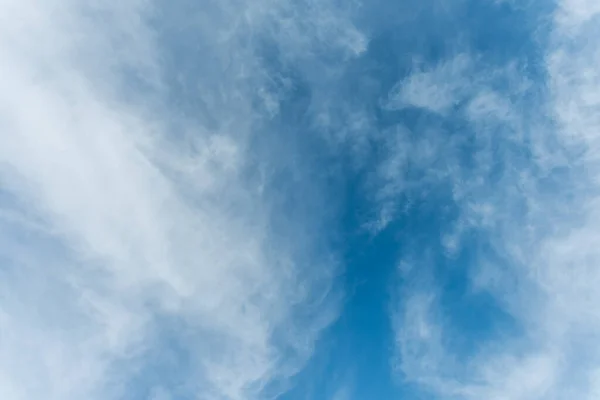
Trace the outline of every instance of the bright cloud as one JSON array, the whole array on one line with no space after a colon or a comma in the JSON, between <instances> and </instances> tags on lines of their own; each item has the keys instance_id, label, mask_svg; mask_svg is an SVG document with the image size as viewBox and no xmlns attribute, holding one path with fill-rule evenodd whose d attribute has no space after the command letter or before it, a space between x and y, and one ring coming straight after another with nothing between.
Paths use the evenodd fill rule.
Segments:
<instances>
[{"instance_id":1,"label":"bright cloud","mask_svg":"<svg viewBox=\"0 0 600 400\"><path fill-rule=\"evenodd\" d=\"M1 211L0 236L0 398L8 400L37 399L173 399L177 398L249 399L275 395L312 353L314 340L337 314L335 301L328 299L337 262L319 242L327 242L327 235L315 230L322 215L310 208L290 214L280 206L272 183L276 168L290 168L277 159L255 159L253 155L269 153L255 145L255 136L272 137L268 124L283 93L268 89L270 79L257 52L260 40L275 42L291 59L308 58L319 48L351 58L364 49L365 38L332 5L261 2L226 2L180 3L170 6L133 0L116 4L72 1L56 2L5 0L0 5L1 76L0 81L0 201Z\"/></svg>"}]
</instances>

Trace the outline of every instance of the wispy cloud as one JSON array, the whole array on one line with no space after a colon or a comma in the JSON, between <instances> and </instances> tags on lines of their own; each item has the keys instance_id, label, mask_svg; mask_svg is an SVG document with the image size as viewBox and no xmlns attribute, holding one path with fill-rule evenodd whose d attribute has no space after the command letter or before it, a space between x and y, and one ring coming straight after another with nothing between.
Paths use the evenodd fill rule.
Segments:
<instances>
[{"instance_id":1,"label":"wispy cloud","mask_svg":"<svg viewBox=\"0 0 600 400\"><path fill-rule=\"evenodd\" d=\"M149 398L249 399L273 395L310 355L317 335L336 316L336 304L328 296L336 263L324 245L326 234L315 235L319 216L315 209L288 213L272 184L273 168L297 168L290 165L275 165L281 158L257 159L256 136L266 134L269 118L276 114L285 87L276 91L258 50L262 41L272 41L286 58L316 60L323 51L350 58L364 49L365 38L334 5L327 2L178 2L164 9L160 4L133 0L119 3L18 1L7 0L0 3L0 183L0 278L0 397L7 400Z\"/></svg>"},{"instance_id":2,"label":"wispy cloud","mask_svg":"<svg viewBox=\"0 0 600 400\"><path fill-rule=\"evenodd\" d=\"M449 185L453 206L457 207L458 217L451 227L445 227L438 244L454 252L465 248L476 257L464 269L469 277L469 296L492 295L494 303L511 317L516 328L476 338L466 351L456 346L462 333L444 311L436 277L412 284L423 271L432 271L436 261L420 256L420 249L412 250L414 269L403 269L402 275L409 283L395 315L398 353L397 366L407 379L421 384L443 398L476 399L591 399L597 397L597 372L600 365L600 355L593 344L600 335L600 321L593 305L598 303L599 266L596 245L598 234L598 133L600 126L599 74L595 66L600 60L598 33L599 10L595 3L582 1L560 1L552 16L549 36L543 45L543 73L533 77L515 63L501 69L475 68L473 77L458 71L457 77L449 76L445 67L427 73L433 76L424 80L421 72L399 84L400 88L410 87L415 82L431 83L430 93L440 87L436 82L444 81L443 93L453 93L452 100L444 100L443 104L462 104L457 111L469 132L471 157L458 156L456 147L444 145L434 158L456 157L439 184ZM442 108L437 102L447 97L437 95L433 104L405 95L405 104L439 112ZM470 93L466 96L444 88L453 87L449 80ZM504 85L490 84L489 76L502 78ZM432 138L443 144L443 131ZM463 141L457 148L465 149Z\"/></svg>"},{"instance_id":3,"label":"wispy cloud","mask_svg":"<svg viewBox=\"0 0 600 400\"><path fill-rule=\"evenodd\" d=\"M342 386L335 392L332 398L332 400L349 400L352 398L351 395L351 391L349 387L350 386Z\"/></svg>"},{"instance_id":4,"label":"wispy cloud","mask_svg":"<svg viewBox=\"0 0 600 400\"><path fill-rule=\"evenodd\" d=\"M461 54L450 60L443 62L431 69L414 71L410 76L402 80L391 89L388 99L384 106L389 109L401 109L408 106L422 108L439 113L445 113L465 96L464 91L472 88L472 83L469 79L469 71L473 65L467 54Z\"/></svg>"}]
</instances>

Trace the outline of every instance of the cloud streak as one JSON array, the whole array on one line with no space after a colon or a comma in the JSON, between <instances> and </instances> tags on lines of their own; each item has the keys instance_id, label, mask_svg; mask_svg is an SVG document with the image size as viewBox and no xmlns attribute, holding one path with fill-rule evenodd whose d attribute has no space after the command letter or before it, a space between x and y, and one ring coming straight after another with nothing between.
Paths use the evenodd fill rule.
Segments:
<instances>
[{"instance_id":1,"label":"cloud streak","mask_svg":"<svg viewBox=\"0 0 600 400\"><path fill-rule=\"evenodd\" d=\"M273 91L265 64L258 53L260 41L272 40L289 59L318 59L317 51L335 51L342 57L353 56L364 48L362 34L329 3L205 2L200 6L181 1L166 11L159 4L132 0L120 4L5 0L0 3L2 62L0 69L0 210L0 397L9 400L36 399L198 398L239 400L275 396L310 355L318 333L336 317L336 304L329 294L337 263L324 245L327 235L314 235L320 216L309 208L291 215L280 205L279 194L273 183L276 171L298 167L282 164L280 158L255 159L254 154L269 154L257 147L256 135L274 136L267 124L277 112L285 88ZM270 36L285 28L286 36Z\"/></svg>"}]
</instances>

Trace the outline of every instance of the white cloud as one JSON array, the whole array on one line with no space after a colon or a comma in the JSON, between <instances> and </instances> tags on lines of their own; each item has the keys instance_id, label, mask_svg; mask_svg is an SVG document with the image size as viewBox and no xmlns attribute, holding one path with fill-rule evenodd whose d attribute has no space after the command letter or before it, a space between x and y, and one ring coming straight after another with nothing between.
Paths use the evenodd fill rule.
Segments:
<instances>
[{"instance_id":1,"label":"white cloud","mask_svg":"<svg viewBox=\"0 0 600 400\"><path fill-rule=\"evenodd\" d=\"M291 3L228 2L174 5L170 14L158 4L132 0L117 4L2 0L0 4L0 264L0 397L5 400L148 398L253 399L295 372L311 354L314 340L335 315L335 305L328 296L335 261L317 243L312 224L319 216L284 213L274 205L267 188L270 160L252 160L250 145L254 122L277 111L277 95L269 95L260 114L249 95L264 89L267 77L248 42L260 29L286 25L289 37L276 39L289 56L309 56L316 45L352 56L364 48L364 37L331 4L309 4L309 14L297 16ZM173 85L182 80L198 105L197 113L179 112ZM167 49L191 44L197 53L177 54L175 70L169 70ZM167 358L174 357L177 371L164 371ZM186 39L173 37L172 24L190 36ZM191 73L185 63L197 65Z\"/></svg>"},{"instance_id":2,"label":"white cloud","mask_svg":"<svg viewBox=\"0 0 600 400\"><path fill-rule=\"evenodd\" d=\"M464 91L472 87L469 77L469 70L473 67L472 62L467 54L460 54L449 61L443 62L431 69L415 71L392 88L385 106L390 109L400 109L410 106L423 108L438 113L447 113L465 95Z\"/></svg>"},{"instance_id":3,"label":"white cloud","mask_svg":"<svg viewBox=\"0 0 600 400\"><path fill-rule=\"evenodd\" d=\"M350 385L344 385L337 389L334 394L331 400L350 400L352 397L352 391L350 387Z\"/></svg>"},{"instance_id":4,"label":"white cloud","mask_svg":"<svg viewBox=\"0 0 600 400\"><path fill-rule=\"evenodd\" d=\"M600 44L597 20L600 16L596 2L560 1L545 57L548 88L536 91L535 108L520 101L513 86L505 97L483 86L476 89L466 108L466 117L480 142L475 172L464 174L460 168L441 181L452 184L454 199L461 213L454 235L446 239L454 249L465 232L473 232L488 241L498 257L493 258L482 252L473 269L472 290L492 294L499 305L513 317L520 333L508 333L475 343L467 356L451 347L458 332L436 311L441 301L420 295L435 289L435 285L416 288L399 309L396 318L400 371L409 379L422 384L443 398L470 399L592 399L597 397L597 370L600 363L600 355L595 344L600 337L600 319L595 306L599 302L600 266L598 252L598 134L600 130L600 74L596 67L600 62ZM489 173L492 164L503 169L494 179ZM505 73L518 79L519 71L509 67ZM528 79L515 87L531 87ZM429 270L426 259L419 268ZM416 106L432 108L417 101ZM464 77L458 77L457 84L462 84Z\"/></svg>"},{"instance_id":5,"label":"white cloud","mask_svg":"<svg viewBox=\"0 0 600 400\"><path fill-rule=\"evenodd\" d=\"M400 80L390 91L385 107L392 110L412 107L427 111L436 115L420 115L415 127L408 127L400 123L382 132L382 160L370 177L369 188L372 194L372 199L379 209L377 215L369 225L375 232L383 229L402 212L408 212L411 208L444 186L452 186L452 194L457 202L469 200L460 199L474 191L488 190L488 175L494 167L494 149L500 143L521 145L526 139L523 117L520 110L526 104L519 104L519 99L530 92L532 85L529 78L525 77L516 63L512 62L500 67L486 64L482 57L475 57L463 52L445 62L441 61L432 67L419 70ZM456 227L456 233L464 232L474 220L489 219L490 205L485 203L486 199L479 197L481 204L469 204L472 214ZM444 233L448 253L453 253L456 240L454 233ZM496 89L508 85L514 99L508 98ZM476 149L472 153L473 160L467 161L464 150L470 146ZM469 125L460 126L460 120L469 120ZM475 168L464 168L470 161ZM401 203L408 209L400 209ZM446 117L450 122L442 122Z\"/></svg>"}]
</instances>

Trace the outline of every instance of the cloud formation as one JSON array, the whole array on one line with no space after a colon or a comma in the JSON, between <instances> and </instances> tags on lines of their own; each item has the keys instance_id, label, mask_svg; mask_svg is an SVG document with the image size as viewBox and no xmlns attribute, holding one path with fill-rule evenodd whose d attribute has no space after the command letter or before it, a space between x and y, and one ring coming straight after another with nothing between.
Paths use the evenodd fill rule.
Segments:
<instances>
[{"instance_id":1,"label":"cloud formation","mask_svg":"<svg viewBox=\"0 0 600 400\"><path fill-rule=\"evenodd\" d=\"M365 38L333 3L325 2L177 2L167 7L158 3L134 0L117 3L68 1L56 2L6 0L1 2L0 133L0 395L5 400L58 399L240 399L269 398L279 392L309 357L319 332L335 318L337 305L329 294L337 263L325 244L329 238L317 225L328 216L309 205L291 214L285 207L287 193L276 189L280 170L303 176L302 166L286 163L285 147L277 155L260 143L276 136L270 123L287 91L283 77L270 76L261 45L279 49L285 62L317 60L324 51L339 57L352 57L364 50ZM305 204L310 204L310 186L294 188L305 192Z\"/></svg>"},{"instance_id":2,"label":"cloud formation","mask_svg":"<svg viewBox=\"0 0 600 400\"><path fill-rule=\"evenodd\" d=\"M597 222L598 188L597 133L600 128L598 86L600 76L594 67L599 61L598 8L590 2L560 1L553 12L548 36L544 43L543 74L529 75L519 62L510 62L500 69L476 67L473 75L453 68L455 75L449 75L447 65L456 65L452 61L430 71L418 73L398 84L392 99L403 98L405 104L441 113L440 98L446 104L460 104L454 111L464 121L472 157L460 156L465 141L451 147L446 144L430 158L417 157L427 177L438 171L431 159L453 159L439 182L449 186L457 216L451 224L443 224L438 244L450 255L468 251L471 255L461 268L469 275L468 287L461 300L472 306L489 298L489 313L501 310L507 321L502 328L474 337L462 329L456 315L447 314L445 281L434 273L438 259L423 256L423 249L413 249L404 259L400 274L407 283L395 317L398 369L406 379L419 383L441 398L472 399L592 399L598 396L597 376L600 360L593 344L600 334L600 325L594 305L598 303ZM431 93L442 90L429 102L410 93ZM430 139L436 143L448 143L439 129ZM430 87L424 91L413 90L416 81ZM460 87L462 92L448 91L447 87Z\"/></svg>"}]
</instances>

